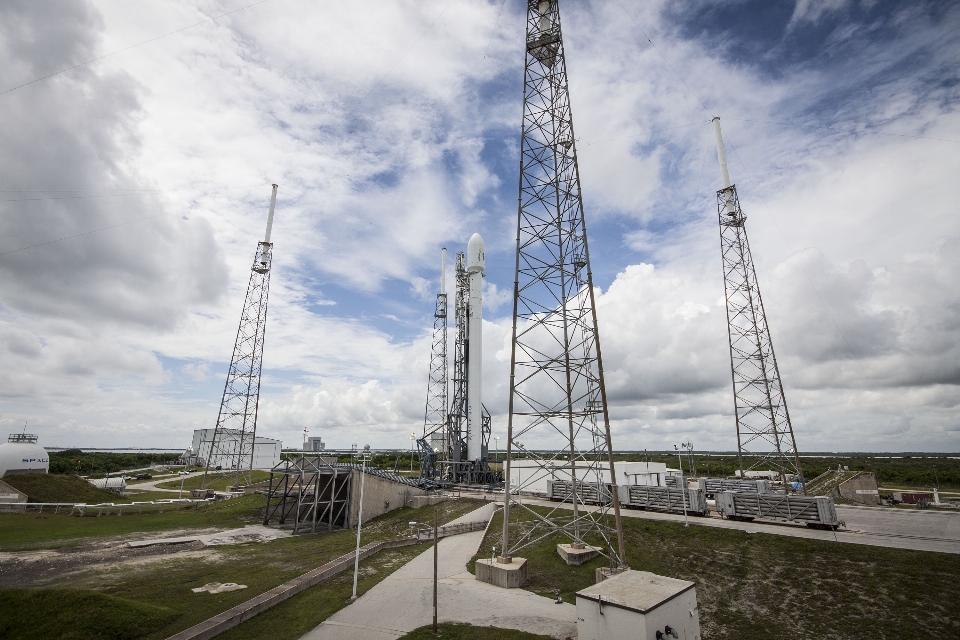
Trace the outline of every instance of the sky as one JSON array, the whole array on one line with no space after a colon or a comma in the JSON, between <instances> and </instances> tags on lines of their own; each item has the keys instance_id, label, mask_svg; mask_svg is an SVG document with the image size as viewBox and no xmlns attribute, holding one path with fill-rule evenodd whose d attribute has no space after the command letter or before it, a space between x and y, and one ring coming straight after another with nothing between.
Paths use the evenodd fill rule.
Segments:
<instances>
[{"instance_id":1,"label":"sky","mask_svg":"<svg viewBox=\"0 0 960 640\"><path fill-rule=\"evenodd\" d=\"M214 427L255 249L264 232L272 182L280 184L273 230L274 256L257 433L298 447L305 428L333 447L408 448L423 425L432 318L440 277L440 248L462 252L474 231L485 237L484 398L500 448L505 444L526 3L519 0L379 0L374 4L323 0L19 1L0 3L0 365L0 422L8 433L26 428L48 446L186 448L194 429ZM710 119L721 117L732 179L737 186L798 446L803 451L959 451L960 436L960 4L877 0L719 1L561 0L560 10L615 449L664 449L689 440L698 451L736 449L716 202L720 176Z\"/></svg>"}]
</instances>

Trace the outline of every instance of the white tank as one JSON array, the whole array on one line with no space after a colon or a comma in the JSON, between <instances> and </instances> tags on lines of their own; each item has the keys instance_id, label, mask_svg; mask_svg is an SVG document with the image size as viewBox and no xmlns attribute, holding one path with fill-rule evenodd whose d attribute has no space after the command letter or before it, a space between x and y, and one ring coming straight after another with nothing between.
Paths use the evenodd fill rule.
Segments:
<instances>
[{"instance_id":1,"label":"white tank","mask_svg":"<svg viewBox=\"0 0 960 640\"><path fill-rule=\"evenodd\" d=\"M47 474L49 470L49 456L45 449L37 444L37 436L32 434L24 434L11 434L6 443L0 444L0 478L10 475L33 473Z\"/></svg>"}]
</instances>

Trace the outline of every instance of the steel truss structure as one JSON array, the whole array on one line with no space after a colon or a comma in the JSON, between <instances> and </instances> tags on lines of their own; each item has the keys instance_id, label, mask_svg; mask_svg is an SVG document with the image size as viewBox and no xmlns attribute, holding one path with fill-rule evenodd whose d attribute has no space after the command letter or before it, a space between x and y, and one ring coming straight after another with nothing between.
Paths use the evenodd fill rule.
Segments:
<instances>
[{"instance_id":1,"label":"steel truss structure","mask_svg":"<svg viewBox=\"0 0 960 640\"><path fill-rule=\"evenodd\" d=\"M448 448L447 425L447 403L448 380L447 351L447 293L441 293L437 295L432 342L423 436L418 443L420 454L421 478L435 478L438 472L437 463L438 452L446 452Z\"/></svg>"},{"instance_id":2,"label":"steel truss structure","mask_svg":"<svg viewBox=\"0 0 960 640\"><path fill-rule=\"evenodd\" d=\"M418 442L420 454L421 477L431 482L467 484L490 484L499 481L499 475L489 469L488 457L491 432L491 418L487 408L483 407L481 426L482 458L479 465L468 460L466 435L467 427L467 396L469 361L469 275L466 270L464 252L457 252L455 267L456 292L454 303L456 334L454 344L453 395L442 426L437 420L440 404L438 400L431 404L431 398L439 396L440 378L433 375L439 368L439 364L435 366L440 349L438 333L443 332L443 395L446 402L446 294L438 294L438 315L440 311L440 296L443 296L443 318L435 316L434 335L431 362L431 375L424 435Z\"/></svg>"},{"instance_id":3,"label":"steel truss structure","mask_svg":"<svg viewBox=\"0 0 960 640\"><path fill-rule=\"evenodd\" d=\"M741 472L772 467L778 471L785 486L792 476L803 477L797 448L746 232L744 215L741 209L735 184L717 191L718 210L733 388L737 428L738 462Z\"/></svg>"},{"instance_id":4,"label":"steel truss structure","mask_svg":"<svg viewBox=\"0 0 960 640\"><path fill-rule=\"evenodd\" d=\"M271 470L263 524L266 525L273 521L280 525L292 526L294 534L310 532L315 533L319 527L329 530L350 528L349 500L353 468L327 464L320 456L308 457L302 456L293 460L285 460Z\"/></svg>"},{"instance_id":5,"label":"steel truss structure","mask_svg":"<svg viewBox=\"0 0 960 640\"><path fill-rule=\"evenodd\" d=\"M274 183L265 240L258 244L253 264L217 421L201 486L206 487L211 475L234 475L237 486L251 483L263 352L266 324L273 244L270 239L277 189Z\"/></svg>"},{"instance_id":6,"label":"steel truss structure","mask_svg":"<svg viewBox=\"0 0 960 640\"><path fill-rule=\"evenodd\" d=\"M592 279L580 187L574 131L568 91L558 0L528 0L516 261L507 447L503 561L522 549L559 531L578 545L587 541L597 547L615 564L623 566L625 555L618 501L583 509L584 489L567 491L564 500L545 515L518 501L528 518L524 524L512 524L509 515L512 498L543 484L545 479L568 482L570 487L609 485L613 496L617 491ZM611 505L615 522L610 523Z\"/></svg>"}]
</instances>

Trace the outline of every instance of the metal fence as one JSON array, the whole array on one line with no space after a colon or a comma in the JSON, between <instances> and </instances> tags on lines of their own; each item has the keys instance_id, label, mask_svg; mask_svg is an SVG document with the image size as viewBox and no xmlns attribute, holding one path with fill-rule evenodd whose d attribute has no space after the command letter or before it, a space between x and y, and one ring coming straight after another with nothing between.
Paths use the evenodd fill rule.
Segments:
<instances>
[{"instance_id":1,"label":"metal fence","mask_svg":"<svg viewBox=\"0 0 960 640\"><path fill-rule=\"evenodd\" d=\"M217 501L213 498L199 500L183 499L125 503L101 503L97 504L75 503L6 503L0 504L0 513L26 513L30 512L64 514L84 516L89 512L97 516L114 515L121 516L125 514L142 513L162 513L166 507L167 510L193 507L198 509L203 505Z\"/></svg>"}]
</instances>

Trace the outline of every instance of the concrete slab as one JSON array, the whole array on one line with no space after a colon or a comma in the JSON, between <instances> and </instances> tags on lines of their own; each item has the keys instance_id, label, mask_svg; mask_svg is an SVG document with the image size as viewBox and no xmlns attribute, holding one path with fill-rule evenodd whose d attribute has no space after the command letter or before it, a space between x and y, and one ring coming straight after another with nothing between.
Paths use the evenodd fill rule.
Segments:
<instances>
[{"instance_id":1,"label":"concrete slab","mask_svg":"<svg viewBox=\"0 0 960 640\"><path fill-rule=\"evenodd\" d=\"M496 560L486 558L478 559L475 566L476 580L501 588L514 589L522 587L527 579L528 572L526 559L521 557L513 557L509 563L502 563Z\"/></svg>"},{"instance_id":2,"label":"concrete slab","mask_svg":"<svg viewBox=\"0 0 960 640\"><path fill-rule=\"evenodd\" d=\"M557 551L561 558L565 561L568 566L579 566L600 554L600 550L591 546L568 544L557 544Z\"/></svg>"},{"instance_id":3,"label":"concrete slab","mask_svg":"<svg viewBox=\"0 0 960 640\"><path fill-rule=\"evenodd\" d=\"M291 532L268 527L261 525L248 525L242 528L229 530L213 533L208 533L175 537L148 539L128 542L128 546L134 548L166 544L179 544L198 541L202 542L205 546L214 546L240 544L251 542L263 542L291 536Z\"/></svg>"},{"instance_id":4,"label":"concrete slab","mask_svg":"<svg viewBox=\"0 0 960 640\"><path fill-rule=\"evenodd\" d=\"M570 604L556 605L554 601L520 589L507 590L477 581L466 569L466 565L479 548L485 532L477 531L440 540L438 548L438 609L440 622L457 622L522 630L562 639L576 635L576 608ZM431 547L348 606L305 635L302 640L391 640L432 622L433 564L433 551ZM495 505L489 504L453 522L469 522L492 517Z\"/></svg>"}]
</instances>

